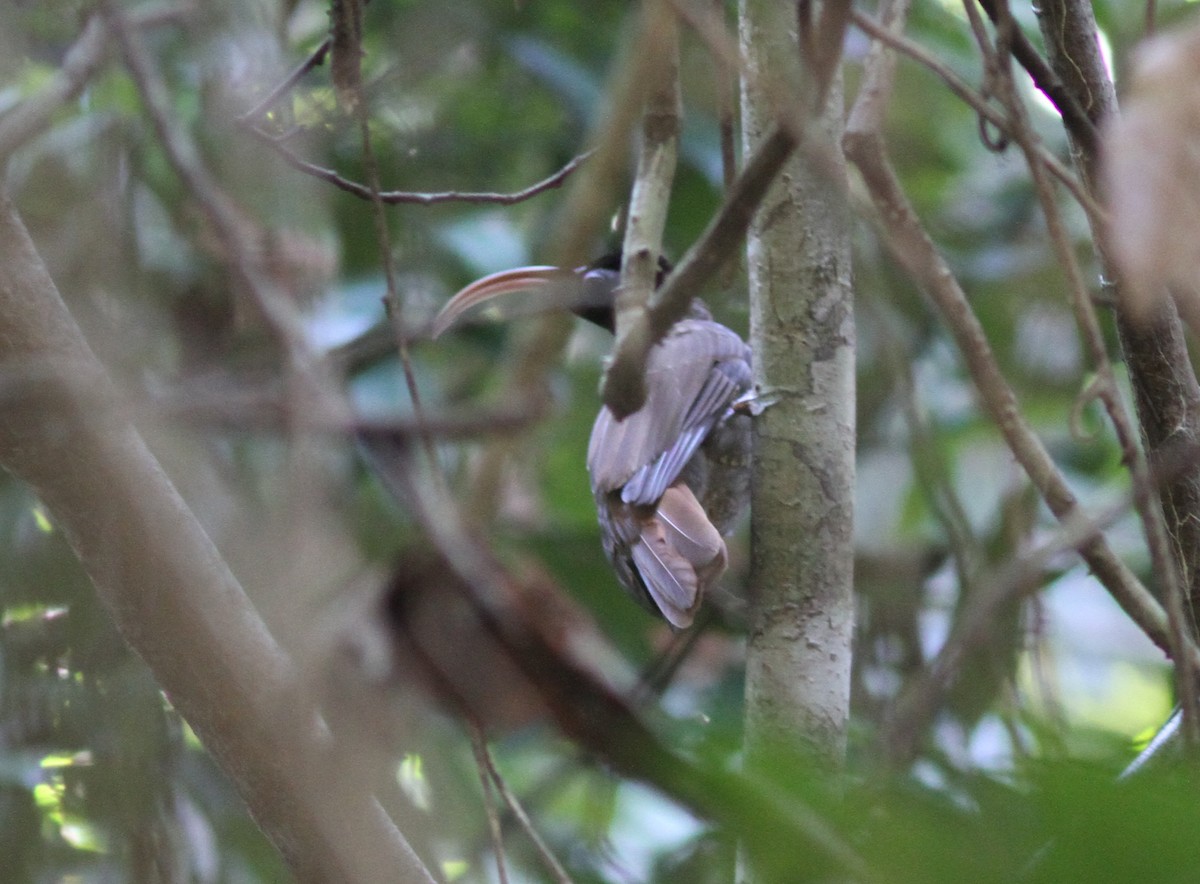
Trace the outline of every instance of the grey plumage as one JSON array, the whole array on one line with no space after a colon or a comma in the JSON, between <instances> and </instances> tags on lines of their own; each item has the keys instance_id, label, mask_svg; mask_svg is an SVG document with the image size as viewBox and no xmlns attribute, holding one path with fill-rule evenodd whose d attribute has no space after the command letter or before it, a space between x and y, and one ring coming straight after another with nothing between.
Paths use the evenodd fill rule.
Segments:
<instances>
[{"instance_id":1,"label":"grey plumage","mask_svg":"<svg viewBox=\"0 0 1200 884\"><path fill-rule=\"evenodd\" d=\"M606 554L623 586L642 605L680 629L690 625L706 591L726 569L727 553L723 535L732 529L749 499L750 418L732 408L751 388L750 350L736 333L713 321L703 303L695 300L687 318L677 322L648 354L645 380L647 397L642 409L619 422L605 406L594 423L587 459ZM570 273L554 267L525 267L493 274L466 287L447 303L433 324L435 337L476 306L502 293L538 289L569 297L572 310L611 331L620 257L608 256L596 264Z\"/></svg>"},{"instance_id":2,"label":"grey plumage","mask_svg":"<svg viewBox=\"0 0 1200 884\"><path fill-rule=\"evenodd\" d=\"M725 569L727 554L722 535L732 529L748 498L750 431L748 416L733 413L732 404L751 388L750 350L734 332L706 318L690 318L677 323L649 353L646 375L647 401L641 410L620 422L604 407L596 420L589 445L588 465L607 555L625 586L640 603L680 628L689 626L706 590Z\"/></svg>"}]
</instances>

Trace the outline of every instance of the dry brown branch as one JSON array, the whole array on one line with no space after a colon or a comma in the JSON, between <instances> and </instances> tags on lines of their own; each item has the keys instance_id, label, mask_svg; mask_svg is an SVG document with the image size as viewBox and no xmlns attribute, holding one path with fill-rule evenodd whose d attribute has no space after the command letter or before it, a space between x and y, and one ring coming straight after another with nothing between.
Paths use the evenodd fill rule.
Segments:
<instances>
[{"instance_id":1,"label":"dry brown branch","mask_svg":"<svg viewBox=\"0 0 1200 884\"><path fill-rule=\"evenodd\" d=\"M981 118L1001 131L1006 131L1007 121L1004 115L983 96L964 81L945 64L918 44L860 12L854 11L851 16L854 24L874 39L882 42L926 67L943 80L952 92L971 107ZM1038 152L1040 160L1069 191L1093 219L1104 219L1105 211L1081 182L1056 156L1039 145Z\"/></svg>"},{"instance_id":2,"label":"dry brown branch","mask_svg":"<svg viewBox=\"0 0 1200 884\"><path fill-rule=\"evenodd\" d=\"M1105 278L1109 281L1118 306L1117 326L1133 390L1148 462L1153 468L1164 453L1182 442L1190 445L1200 438L1200 391L1174 304L1167 299L1146 312L1130 308L1125 285L1106 246L1106 231L1098 218L1089 218ZM1044 7L1040 22L1049 60L1062 82L1094 123L1103 124L1117 115L1115 91L1100 52L1097 27L1090 3L1066 0ZM1196 636L1196 613L1200 608L1200 471L1185 471L1160 489L1163 511L1188 596L1189 634ZM1100 160L1097 145L1081 141L1071 129L1076 164L1090 191L1096 191ZM1185 731L1190 745L1200 743L1200 724L1195 714L1185 717Z\"/></svg>"},{"instance_id":3,"label":"dry brown branch","mask_svg":"<svg viewBox=\"0 0 1200 884\"><path fill-rule=\"evenodd\" d=\"M953 274L918 219L891 167L879 128L881 118L877 108L867 106L860 112L857 103L848 123L845 145L848 157L858 167L879 216L878 232L899 264L904 267L934 303L958 345L985 408L999 428L1005 440L1055 516L1065 523L1086 522L1087 518L1043 444L1021 414L1017 399L994 358L987 337ZM1093 571L1130 617L1162 648L1171 648L1165 616L1155 600L1099 534L1092 530L1077 549ZM932 708L928 703L923 708L905 707L905 720L893 722L886 735L888 750L894 760L910 759ZM880 76L888 75L880 60Z\"/></svg>"},{"instance_id":4,"label":"dry brown branch","mask_svg":"<svg viewBox=\"0 0 1200 884\"><path fill-rule=\"evenodd\" d=\"M1197 737L1198 705L1196 674L1183 649L1191 630L1185 607L1186 599L1176 554L1171 547L1160 502L1154 498L1148 468L1132 419L1126 411L1108 355L1103 333L1052 187L1040 161L1037 140L1017 91L1007 56L983 42L981 47L995 76L996 91L1009 112L1013 137L1025 156L1058 261L1066 275L1068 297L1097 379L1092 385L1113 426L1126 464L1131 471L1135 505L1142 523L1154 573L1158 575L1168 617L1171 658L1176 661L1177 691L1184 709L1184 733L1191 738ZM999 43L1011 44L1017 28L1005 0L994 0Z\"/></svg>"},{"instance_id":5,"label":"dry brown branch","mask_svg":"<svg viewBox=\"0 0 1200 884\"><path fill-rule=\"evenodd\" d=\"M1041 55L1021 29L1013 29L1009 43L1012 54L1030 75L1034 83L1058 110L1069 133L1087 152L1096 152L1099 142L1099 137L1094 121L1090 116L1091 108L1078 100L1076 95L1067 87L1047 61ZM978 0L993 23L998 21L1001 5L1007 0Z\"/></svg>"},{"instance_id":6,"label":"dry brown branch","mask_svg":"<svg viewBox=\"0 0 1200 884\"><path fill-rule=\"evenodd\" d=\"M1020 412L1016 397L996 362L986 336L951 271L922 227L903 193L880 143L863 132L850 128L847 139L847 154L862 173L882 222L878 229L892 254L934 302L958 344L984 406L997 425L1013 453L1056 516L1062 521L1084 518L1074 496L1040 440ZM1078 549L1097 577L1129 615L1161 648L1171 649L1161 608L1142 584L1100 536L1092 534ZM891 746L896 758L907 758L916 746L898 741Z\"/></svg>"}]
</instances>

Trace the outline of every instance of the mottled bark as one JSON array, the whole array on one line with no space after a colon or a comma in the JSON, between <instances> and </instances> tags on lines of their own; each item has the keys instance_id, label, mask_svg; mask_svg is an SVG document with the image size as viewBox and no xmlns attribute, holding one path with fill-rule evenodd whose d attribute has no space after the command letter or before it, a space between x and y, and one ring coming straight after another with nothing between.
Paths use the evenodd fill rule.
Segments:
<instances>
[{"instance_id":1,"label":"mottled bark","mask_svg":"<svg viewBox=\"0 0 1200 884\"><path fill-rule=\"evenodd\" d=\"M751 336L757 392L769 404L756 421L752 505L752 584L755 594L747 662L746 737L749 765L763 765L777 752L803 751L837 762L843 754L849 702L852 626L852 513L855 444L854 327L850 281L850 259L844 175L839 146L842 124L840 77L834 76L821 114L804 119L807 89L797 49L795 6L757 0L742 0L739 32L743 54L742 117L744 152L749 153L780 119L804 120L804 142L763 201L752 223L748 246L751 306Z\"/></svg>"}]
</instances>

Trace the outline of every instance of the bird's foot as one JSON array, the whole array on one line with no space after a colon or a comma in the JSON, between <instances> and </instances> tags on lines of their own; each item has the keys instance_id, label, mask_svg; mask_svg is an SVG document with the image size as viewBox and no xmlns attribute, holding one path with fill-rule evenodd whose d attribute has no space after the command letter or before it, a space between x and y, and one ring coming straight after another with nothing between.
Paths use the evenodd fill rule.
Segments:
<instances>
[{"instance_id":1,"label":"bird's foot","mask_svg":"<svg viewBox=\"0 0 1200 884\"><path fill-rule=\"evenodd\" d=\"M761 415L765 410L775 404L779 399L771 393L749 391L731 404L730 409L734 414L748 415L754 417Z\"/></svg>"}]
</instances>

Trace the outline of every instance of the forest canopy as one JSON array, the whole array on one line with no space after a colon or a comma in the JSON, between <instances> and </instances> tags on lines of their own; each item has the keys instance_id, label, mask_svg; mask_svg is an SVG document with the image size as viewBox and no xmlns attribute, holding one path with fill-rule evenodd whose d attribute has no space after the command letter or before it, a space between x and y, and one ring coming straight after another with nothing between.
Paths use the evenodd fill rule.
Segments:
<instances>
[{"instance_id":1,"label":"forest canopy","mask_svg":"<svg viewBox=\"0 0 1200 884\"><path fill-rule=\"evenodd\" d=\"M1193 2L813 2L272 0L238 3L81 1L9 4L0 14L0 873L2 881L738 881L1191 880L1199 862L1191 765L1200 736L1200 394L1190 353L1200 326L1199 28ZM696 296L724 330L723 396L701 427L674 413L695 443L649 500L600 481L593 422L638 422L709 359L665 359ZM682 540L654 519L701 485L683 464L733 420L749 514ZM649 530L619 538L623 517L688 547L701 589L675 610L611 563L604 544L651 545ZM439 309L474 280L530 264L549 281L538 298L513 292L434 331ZM606 271L615 335L555 308L588 283L571 272L619 252ZM1135 774L1119 776L1175 708L1173 745Z\"/></svg>"}]
</instances>

